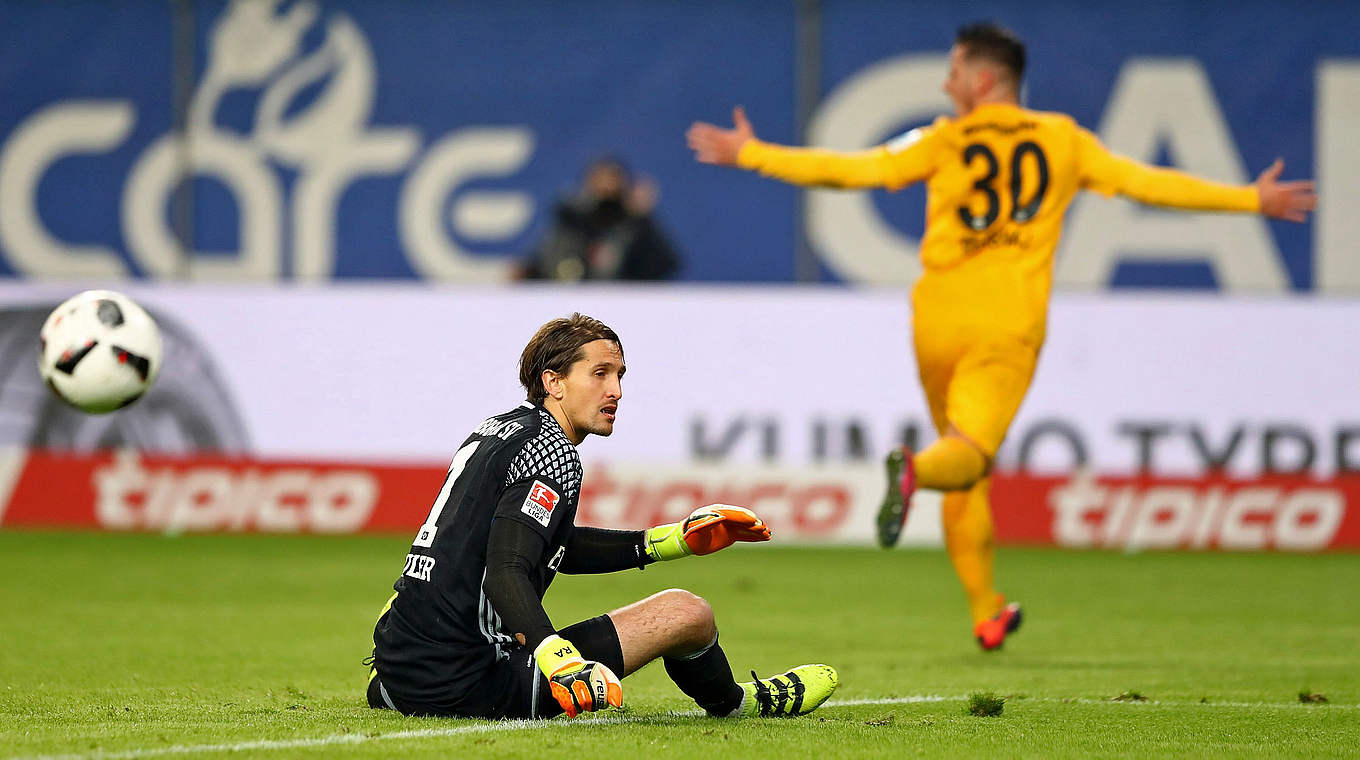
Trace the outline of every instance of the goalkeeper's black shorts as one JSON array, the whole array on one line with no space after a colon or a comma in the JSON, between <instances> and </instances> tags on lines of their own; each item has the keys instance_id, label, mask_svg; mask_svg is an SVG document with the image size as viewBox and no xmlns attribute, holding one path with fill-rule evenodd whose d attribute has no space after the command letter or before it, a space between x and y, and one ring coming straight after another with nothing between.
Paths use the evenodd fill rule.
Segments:
<instances>
[{"instance_id":1,"label":"goalkeeper's black shorts","mask_svg":"<svg viewBox=\"0 0 1360 760\"><path fill-rule=\"evenodd\" d=\"M546 677L541 674L531 651L523 646L511 651L508 659L499 660L485 672L476 689L447 704L427 705L411 703L393 695L383 683L381 672L369 680L367 698L369 707L391 709L409 716L428 716L505 719L550 718L564 711L551 695ZM624 667L621 646L614 624L607 614L571 625L557 633L574 644L585 659L601 662L622 678Z\"/></svg>"}]
</instances>

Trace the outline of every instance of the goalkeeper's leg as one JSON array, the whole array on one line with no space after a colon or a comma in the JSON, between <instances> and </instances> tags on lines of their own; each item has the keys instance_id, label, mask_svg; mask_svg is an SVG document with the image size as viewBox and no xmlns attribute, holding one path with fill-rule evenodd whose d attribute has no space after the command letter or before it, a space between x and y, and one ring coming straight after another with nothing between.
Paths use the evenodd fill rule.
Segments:
<instances>
[{"instance_id":1,"label":"goalkeeper's leg","mask_svg":"<svg viewBox=\"0 0 1360 760\"><path fill-rule=\"evenodd\" d=\"M739 709L745 693L736 683L725 654L717 642L718 634L712 610L706 601L694 594L678 589L669 589L609 613L618 632L623 654L624 674L630 674L655 659L661 658L667 673L682 691L712 715L728 715Z\"/></svg>"},{"instance_id":2,"label":"goalkeeper's leg","mask_svg":"<svg viewBox=\"0 0 1360 760\"><path fill-rule=\"evenodd\" d=\"M736 683L726 656L718 643L718 632L711 607L701 598L687 591L672 588L610 613L618 634L623 656L625 674L630 674L654 659L661 658L667 673L682 691L711 715L720 717L753 716L796 716L812 711L829 697L838 684L834 669L823 665L803 666L781 675L742 684Z\"/></svg>"}]
</instances>

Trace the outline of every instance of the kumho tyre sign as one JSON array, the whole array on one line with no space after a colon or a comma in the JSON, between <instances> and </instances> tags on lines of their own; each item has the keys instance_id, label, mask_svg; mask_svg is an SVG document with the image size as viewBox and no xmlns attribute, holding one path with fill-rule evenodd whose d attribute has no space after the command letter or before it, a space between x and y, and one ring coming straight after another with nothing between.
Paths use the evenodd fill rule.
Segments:
<instances>
[{"instance_id":1,"label":"kumho tyre sign","mask_svg":"<svg viewBox=\"0 0 1360 760\"><path fill-rule=\"evenodd\" d=\"M892 447L910 439L919 447L934 439L910 346L907 294L834 288L628 287L622 285L459 288L377 285L336 288L128 284L120 289L148 309L174 341L160 379L141 402L115 415L70 419L71 434L56 436L35 367L37 326L25 327L79 288L72 283L0 283L0 403L9 424L0 427L0 446L87 450L95 444L169 454L224 451L271 460L438 462L487 416L523 401L515 368L526 339L548 320L583 309L620 332L629 365L615 433L584 444L582 456L621 465L707 463L790 468L871 464ZM1064 295L1051 302L1049 334L1034 381L997 459L997 470L1190 476L1219 471L1244 480L1280 473L1326 477L1360 471L1360 419L1355 404L1360 353L1333 349L1353 344L1360 301L1137 296L1092 298ZM185 420L173 426L153 414L159 406ZM137 438L98 429L121 421Z\"/></svg>"}]
</instances>

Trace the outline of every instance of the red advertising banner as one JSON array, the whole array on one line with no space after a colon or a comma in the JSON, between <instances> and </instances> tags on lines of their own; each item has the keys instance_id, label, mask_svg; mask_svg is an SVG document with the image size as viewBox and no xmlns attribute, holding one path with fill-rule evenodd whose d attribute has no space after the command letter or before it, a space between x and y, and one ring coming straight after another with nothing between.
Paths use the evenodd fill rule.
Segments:
<instances>
[{"instance_id":1,"label":"red advertising banner","mask_svg":"<svg viewBox=\"0 0 1360 760\"><path fill-rule=\"evenodd\" d=\"M159 457L124 451L84 455L12 450L0 453L0 527L66 527L115 531L316 533L415 532L426 517L447 471L442 466L267 460L215 456ZM1313 551L1360 548L1360 505L1360 474L1320 480L1299 476L1271 476L1248 480L1213 475L1191 478L1075 476L1042 477L1019 473L997 473L991 489L997 541L1081 548ZM664 467L589 465L581 494L577 523L634 529L680 519L695 507L717 502L749 506L765 517L780 540L807 543L869 543L882 484L878 468L866 465L809 468L745 467L692 464ZM918 544L939 544L937 497L921 493L915 500L907 533Z\"/></svg>"},{"instance_id":2,"label":"red advertising banner","mask_svg":"<svg viewBox=\"0 0 1360 760\"><path fill-rule=\"evenodd\" d=\"M1201 549L1310 551L1360 547L1360 476L1353 474L1320 480L1299 476L1270 476L1240 481L1217 474L1183 479L1143 477L1095 477L1088 475L1048 478L1012 474L998 477L991 494L998 541L1125 549Z\"/></svg>"},{"instance_id":3,"label":"red advertising banner","mask_svg":"<svg viewBox=\"0 0 1360 760\"><path fill-rule=\"evenodd\" d=\"M162 457L127 451L80 455L37 451L0 454L0 526L86 527L117 531L339 533L417 530L430 510L447 471L439 466L263 460L216 456ZM713 503L743 504L757 509L788 539L824 542L854 540L855 505L865 500L864 478L858 470L808 468L800 471L693 466L673 469L590 466L580 494L577 523L635 529L683 519L695 508Z\"/></svg>"},{"instance_id":4,"label":"red advertising banner","mask_svg":"<svg viewBox=\"0 0 1360 760\"><path fill-rule=\"evenodd\" d=\"M0 466L0 473L10 472L8 488L0 478L0 499L9 490L7 505L0 503L0 525L98 528L116 531L201 532L346 533L408 529L419 525L442 481L444 470L435 467L255 460L220 456L156 457L123 451L81 455L41 452L6 454L21 460L17 468L12 460Z\"/></svg>"}]
</instances>

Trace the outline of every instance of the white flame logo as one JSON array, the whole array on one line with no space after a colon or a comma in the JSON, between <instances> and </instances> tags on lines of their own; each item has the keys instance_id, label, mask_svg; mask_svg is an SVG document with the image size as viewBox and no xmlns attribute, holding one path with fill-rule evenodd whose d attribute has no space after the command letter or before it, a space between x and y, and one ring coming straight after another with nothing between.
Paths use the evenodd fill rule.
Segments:
<instances>
[{"instance_id":1,"label":"white flame logo","mask_svg":"<svg viewBox=\"0 0 1360 760\"><path fill-rule=\"evenodd\" d=\"M470 178L514 174L531 158L535 138L526 126L470 127L442 136L413 168L411 162L422 142L418 129L404 126L369 127L376 89L374 54L362 30L348 14L336 11L324 20L324 40L316 50L304 53L303 36L321 17L314 0L301 0L279 14L279 0L232 0L210 33L207 69L192 95L185 134L165 134L148 145L129 173L122 200L122 231L129 251L150 277L219 280L277 279L282 273L284 230L292 229L293 278L308 281L325 280L334 274L336 209L343 191L360 177L408 172L397 205L397 230L412 267L424 277L470 281L503 280L509 267L505 260L476 256L461 248L447 232L452 227L464 238L492 241L519 233L533 217L534 201L525 192L483 191L461 192L451 209L448 198ZM57 103L41 109L16 128L0 153L0 237L17 271L60 277L120 277L128 273L117 253L101 246L68 244L49 234L36 211L36 189L46 169L65 155L113 150L129 136L137 114L129 101L87 101ZM240 223L238 251L186 251L165 217L166 203L187 176L208 176L222 183L236 199ZM262 90L249 135L231 131L216 124L217 111L229 91L250 87ZM274 165L298 172L288 205ZM319 93L302 107L290 111L301 95L320 85Z\"/></svg>"}]
</instances>

